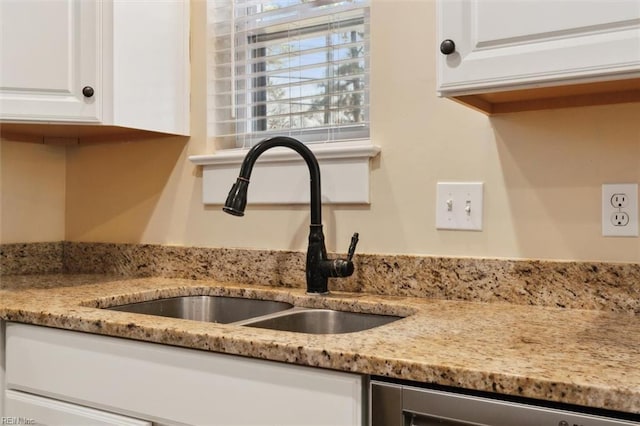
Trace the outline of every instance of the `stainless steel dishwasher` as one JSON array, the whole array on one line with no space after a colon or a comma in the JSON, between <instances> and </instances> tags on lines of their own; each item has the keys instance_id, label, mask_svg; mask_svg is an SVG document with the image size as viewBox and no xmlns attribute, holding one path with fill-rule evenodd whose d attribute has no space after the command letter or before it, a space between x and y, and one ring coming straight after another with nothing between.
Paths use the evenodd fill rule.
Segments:
<instances>
[{"instance_id":1,"label":"stainless steel dishwasher","mask_svg":"<svg viewBox=\"0 0 640 426\"><path fill-rule=\"evenodd\" d=\"M640 416L631 414L618 418L600 413L585 413L563 408L534 405L519 401L509 401L485 396L469 395L447 390L425 388L404 384L392 383L371 379L371 426L378 426L636 426L640 425Z\"/></svg>"}]
</instances>

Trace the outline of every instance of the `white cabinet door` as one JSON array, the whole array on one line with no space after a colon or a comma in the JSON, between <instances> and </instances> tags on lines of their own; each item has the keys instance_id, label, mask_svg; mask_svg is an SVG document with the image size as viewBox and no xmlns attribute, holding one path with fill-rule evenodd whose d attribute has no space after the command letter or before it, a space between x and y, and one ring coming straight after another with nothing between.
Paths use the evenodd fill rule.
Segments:
<instances>
[{"instance_id":1,"label":"white cabinet door","mask_svg":"<svg viewBox=\"0 0 640 426\"><path fill-rule=\"evenodd\" d=\"M189 135L189 78L190 72L189 49L190 9L188 0L138 1L95 0L0 0L0 121L12 124L11 133L39 134L30 124L65 124L69 126L56 126L56 134L44 134L39 136L77 137L82 133L105 134L107 126L183 135Z\"/></svg>"},{"instance_id":2,"label":"white cabinet door","mask_svg":"<svg viewBox=\"0 0 640 426\"><path fill-rule=\"evenodd\" d=\"M9 121L31 120L97 122L101 118L99 65L99 36L101 22L95 1L61 0L1 0L0 8L0 118ZM97 96L87 97L82 93L85 86L92 87Z\"/></svg>"},{"instance_id":3,"label":"white cabinet door","mask_svg":"<svg viewBox=\"0 0 640 426\"><path fill-rule=\"evenodd\" d=\"M438 5L438 44L447 39L454 40L455 52L445 55L438 52L438 90L442 95L477 92L481 89L519 88L562 83L568 80L587 82L640 76L640 0L634 0L461 0L439 0Z\"/></svg>"},{"instance_id":4,"label":"white cabinet door","mask_svg":"<svg viewBox=\"0 0 640 426\"><path fill-rule=\"evenodd\" d=\"M15 391L6 391L6 402L7 410L4 419L8 422L12 421L16 424L26 424L48 426L152 426L151 422L131 418L60 401Z\"/></svg>"}]
</instances>

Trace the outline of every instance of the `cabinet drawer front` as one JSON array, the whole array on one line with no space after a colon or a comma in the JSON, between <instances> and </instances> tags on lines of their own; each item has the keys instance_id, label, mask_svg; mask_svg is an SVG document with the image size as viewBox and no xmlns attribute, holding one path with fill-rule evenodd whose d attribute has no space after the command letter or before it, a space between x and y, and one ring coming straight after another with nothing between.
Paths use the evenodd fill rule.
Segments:
<instances>
[{"instance_id":1,"label":"cabinet drawer front","mask_svg":"<svg viewBox=\"0 0 640 426\"><path fill-rule=\"evenodd\" d=\"M83 333L10 323L6 327L7 341L6 374L7 388L46 396L100 409L155 421L202 425L207 424L242 425L298 425L307 423L319 425L358 425L364 422L363 376L226 355Z\"/></svg>"},{"instance_id":2,"label":"cabinet drawer front","mask_svg":"<svg viewBox=\"0 0 640 426\"><path fill-rule=\"evenodd\" d=\"M61 426L153 426L150 422L131 418L64 402L10 390L6 392L6 418L20 419L33 425Z\"/></svg>"}]
</instances>

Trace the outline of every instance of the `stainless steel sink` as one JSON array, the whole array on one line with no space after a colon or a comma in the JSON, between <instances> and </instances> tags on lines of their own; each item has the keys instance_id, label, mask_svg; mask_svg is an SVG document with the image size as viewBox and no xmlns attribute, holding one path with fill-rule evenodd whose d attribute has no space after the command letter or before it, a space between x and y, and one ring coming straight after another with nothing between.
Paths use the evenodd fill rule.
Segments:
<instances>
[{"instance_id":1,"label":"stainless steel sink","mask_svg":"<svg viewBox=\"0 0 640 426\"><path fill-rule=\"evenodd\" d=\"M294 306L285 302L218 296L182 296L116 306L105 309L120 311L177 318L208 322L229 323L245 320L290 309Z\"/></svg>"},{"instance_id":2,"label":"stainless steel sink","mask_svg":"<svg viewBox=\"0 0 640 426\"><path fill-rule=\"evenodd\" d=\"M383 315L298 307L285 302L251 299L223 296L180 296L104 308L110 310L185 319L199 321L241 325L251 327L311 334L337 334L361 331L384 325L402 318L399 316Z\"/></svg>"},{"instance_id":3,"label":"stainless steel sink","mask_svg":"<svg viewBox=\"0 0 640 426\"><path fill-rule=\"evenodd\" d=\"M338 311L323 309L303 309L295 308L294 312L275 315L268 318L244 323L247 327L253 327L312 334L334 334L347 333L361 331L381 326L403 318L398 316L372 314Z\"/></svg>"}]
</instances>

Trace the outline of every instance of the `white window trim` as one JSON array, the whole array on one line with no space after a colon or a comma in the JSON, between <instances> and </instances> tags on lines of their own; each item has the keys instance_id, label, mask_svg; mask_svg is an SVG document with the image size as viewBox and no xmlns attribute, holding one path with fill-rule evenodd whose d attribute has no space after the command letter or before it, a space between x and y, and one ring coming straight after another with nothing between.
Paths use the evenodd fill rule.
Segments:
<instances>
[{"instance_id":1,"label":"white window trim","mask_svg":"<svg viewBox=\"0 0 640 426\"><path fill-rule=\"evenodd\" d=\"M322 202L328 204L370 204L370 191L369 184L371 159L379 154L381 148L366 140L337 142L307 145L318 159L321 175ZM251 177L251 182L248 193L248 204L309 204L309 175L308 168L303 159L293 150L285 148L274 148L263 153L256 162ZM222 150L213 154L189 156L189 160L203 167L203 178L202 187L204 204L221 205L225 202L228 192L238 176L241 164L249 148L238 148Z\"/></svg>"}]
</instances>

